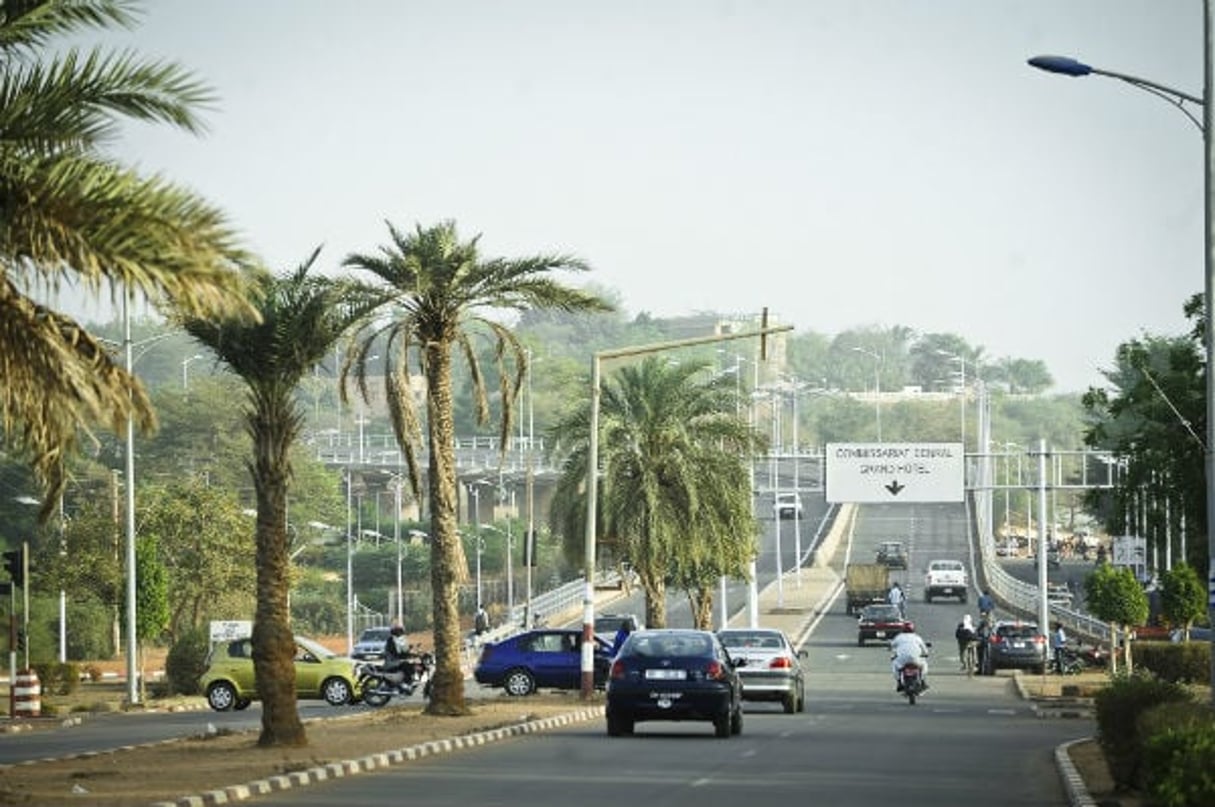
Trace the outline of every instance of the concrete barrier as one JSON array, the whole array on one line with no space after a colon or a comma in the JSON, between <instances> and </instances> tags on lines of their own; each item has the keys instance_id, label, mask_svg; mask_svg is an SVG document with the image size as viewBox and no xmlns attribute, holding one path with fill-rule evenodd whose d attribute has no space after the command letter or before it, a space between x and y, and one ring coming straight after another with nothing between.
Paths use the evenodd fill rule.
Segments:
<instances>
[{"instance_id":1,"label":"concrete barrier","mask_svg":"<svg viewBox=\"0 0 1215 807\"><path fill-rule=\"evenodd\" d=\"M17 671L14 685L12 689L13 707L13 718L30 717L39 717L41 713L41 706L40 699L41 691L40 682L35 671L31 669Z\"/></svg>"}]
</instances>

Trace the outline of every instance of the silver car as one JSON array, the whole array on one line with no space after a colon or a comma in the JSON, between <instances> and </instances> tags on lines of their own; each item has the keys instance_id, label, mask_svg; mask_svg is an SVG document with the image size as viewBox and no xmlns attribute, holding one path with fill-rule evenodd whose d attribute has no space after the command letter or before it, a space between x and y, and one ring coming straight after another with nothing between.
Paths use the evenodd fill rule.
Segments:
<instances>
[{"instance_id":1,"label":"silver car","mask_svg":"<svg viewBox=\"0 0 1215 807\"><path fill-rule=\"evenodd\" d=\"M805 711L803 659L807 658L806 650L795 650L788 638L782 631L775 629L756 628L752 629L723 629L716 633L734 662L743 684L743 701L780 701L786 714Z\"/></svg>"}]
</instances>

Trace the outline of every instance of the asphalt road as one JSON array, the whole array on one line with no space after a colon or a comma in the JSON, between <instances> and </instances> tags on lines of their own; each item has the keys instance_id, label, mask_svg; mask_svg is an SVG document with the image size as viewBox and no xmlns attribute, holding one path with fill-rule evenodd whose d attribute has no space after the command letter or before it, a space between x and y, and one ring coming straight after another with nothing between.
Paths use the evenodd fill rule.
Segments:
<instances>
[{"instance_id":1,"label":"asphalt road","mask_svg":"<svg viewBox=\"0 0 1215 807\"><path fill-rule=\"evenodd\" d=\"M1051 756L1057 744L1093 733L1091 721L1041 720L1015 693L1010 674L970 678L958 671L952 627L973 603L921 602L917 570L934 557L968 558L960 506L907 505L864 508L856 522L850 555L868 560L881 539L909 541L912 561L905 580L914 592L908 608L933 644L932 687L914 708L894 692L888 652L880 645L856 646L855 618L845 615L842 598L834 603L808 641L810 672L806 713L785 716L777 705L747 703L743 734L728 740L715 739L709 724L638 724L635 737L608 738L602 719L461 753L425 759L375 775L322 784L261 799L264 803L310 805L395 805L406 801L435 805L606 805L634 804L700 807L746 803L813 803L883 807L891 805L1062 805L1068 803Z\"/></svg>"},{"instance_id":2,"label":"asphalt road","mask_svg":"<svg viewBox=\"0 0 1215 807\"><path fill-rule=\"evenodd\" d=\"M785 716L777 705L748 703L742 736L717 740L708 724L638 724L635 737L608 739L602 719L420 760L379 773L366 774L258 798L257 803L316 805L478 804L585 805L731 805L761 799L768 803L805 802L847 805L936 804L1062 805L1067 802L1051 757L1057 744L1094 733L1091 720L1041 720L1016 696L1010 674L970 678L958 672L952 629L963 613L974 612L974 590L969 603L922 602L921 569L934 557L970 560L961 505L887 505L862 507L850 539L832 560L840 569L849 558L868 561L881 540L904 540L910 549L909 570L896 573L909 592L908 612L933 645L929 690L914 708L894 692L888 652L880 645L856 646L855 618L847 616L840 597L810 635L806 713ZM117 715L64 730L0 736L0 762L51 756L199 732L208 724L233 727L257 725L257 706L244 713L193 712L162 715ZM775 522L769 519L759 566L761 585L776 573ZM791 521L782 522L782 566L792 569ZM808 515L803 524L803 552L809 552L820 522ZM731 595L731 611L745 606L744 586L736 586ZM679 624L682 596L671 595L672 624ZM825 513L826 503L805 495L808 512ZM310 717L333 707L300 703Z\"/></svg>"}]
</instances>

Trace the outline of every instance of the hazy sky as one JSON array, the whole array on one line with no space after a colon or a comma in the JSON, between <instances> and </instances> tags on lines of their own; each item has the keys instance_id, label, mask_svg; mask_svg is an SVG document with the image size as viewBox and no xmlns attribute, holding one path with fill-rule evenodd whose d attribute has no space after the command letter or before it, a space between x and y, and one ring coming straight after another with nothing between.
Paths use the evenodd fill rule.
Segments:
<instances>
[{"instance_id":1,"label":"hazy sky","mask_svg":"<svg viewBox=\"0 0 1215 807\"><path fill-rule=\"evenodd\" d=\"M1113 79L1055 77L1025 65L1033 54L1063 54L1202 95L1202 6L1200 0L791 0L787 2L507 0L413 2L409 0L154 0L138 29L113 41L181 62L211 84L221 99L201 140L164 127L130 129L118 149L123 157L189 185L227 211L250 245L276 270L292 269L320 244L326 272L352 251L370 252L388 241L387 220L405 229L454 218L465 236L481 233L484 254L509 257L552 251L576 253L594 267L589 279L621 292L627 315L770 311L796 328L831 334L854 327L906 325L920 332L955 332L995 357L1044 359L1063 392L1100 384L1118 343L1146 332L1174 335L1185 330L1182 302L1202 287L1202 136L1192 123L1165 102Z\"/></svg>"}]
</instances>

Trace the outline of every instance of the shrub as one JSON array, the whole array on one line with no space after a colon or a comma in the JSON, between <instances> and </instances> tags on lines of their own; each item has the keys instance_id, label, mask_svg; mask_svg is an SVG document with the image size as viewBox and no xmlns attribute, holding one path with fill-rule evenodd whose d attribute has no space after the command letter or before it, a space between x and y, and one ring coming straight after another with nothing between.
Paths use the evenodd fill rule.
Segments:
<instances>
[{"instance_id":1,"label":"shrub","mask_svg":"<svg viewBox=\"0 0 1215 807\"><path fill-rule=\"evenodd\" d=\"M1180 643L1151 641L1133 643L1132 652L1135 666L1149 670L1161 679L1172 682L1207 684L1210 678L1210 642L1188 642Z\"/></svg>"},{"instance_id":2,"label":"shrub","mask_svg":"<svg viewBox=\"0 0 1215 807\"><path fill-rule=\"evenodd\" d=\"M100 666L93 664L87 664L84 669L84 675L86 675L91 682L97 682L101 680L103 676L103 671Z\"/></svg>"},{"instance_id":3,"label":"shrub","mask_svg":"<svg viewBox=\"0 0 1215 807\"><path fill-rule=\"evenodd\" d=\"M1209 710L1196 712L1190 709L1191 720L1178 726L1168 728L1147 738L1144 744L1143 760L1145 788L1153 803L1165 807L1184 807L1188 805L1215 804L1215 720Z\"/></svg>"},{"instance_id":4,"label":"shrub","mask_svg":"<svg viewBox=\"0 0 1215 807\"><path fill-rule=\"evenodd\" d=\"M165 677L171 692L183 695L199 695L199 679L206 667L206 657L209 650L209 636L204 628L196 627L183 634L170 648L165 660Z\"/></svg>"},{"instance_id":5,"label":"shrub","mask_svg":"<svg viewBox=\"0 0 1215 807\"><path fill-rule=\"evenodd\" d=\"M1117 675L1095 698L1096 717L1098 728L1098 740L1116 784L1122 788L1134 788L1141 780L1142 747L1143 739L1139 732L1139 719L1149 708L1165 703L1188 702L1190 697L1185 688L1174 682L1165 681L1144 672L1131 675Z\"/></svg>"}]
</instances>

